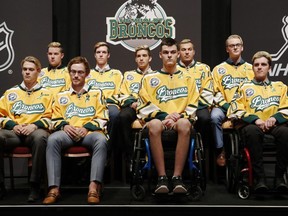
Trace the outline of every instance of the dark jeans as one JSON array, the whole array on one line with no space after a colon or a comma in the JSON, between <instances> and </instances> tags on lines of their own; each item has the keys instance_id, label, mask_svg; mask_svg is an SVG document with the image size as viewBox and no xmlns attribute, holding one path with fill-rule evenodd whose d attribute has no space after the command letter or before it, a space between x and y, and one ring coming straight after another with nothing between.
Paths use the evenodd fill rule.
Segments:
<instances>
[{"instance_id":1,"label":"dark jeans","mask_svg":"<svg viewBox=\"0 0 288 216\"><path fill-rule=\"evenodd\" d=\"M264 169L263 164L263 144L264 132L260 128L253 124L250 124L241 129L242 135L246 146L249 150L251 158L252 168L253 166L253 172L256 178L260 178L265 177ZM285 123L285 125L276 126L269 131L269 134L273 135L275 139L276 151L276 174L275 172L276 177L282 177L286 170L288 159L288 128Z\"/></svg>"},{"instance_id":2,"label":"dark jeans","mask_svg":"<svg viewBox=\"0 0 288 216\"><path fill-rule=\"evenodd\" d=\"M133 150L133 131L131 125L137 118L136 112L133 108L127 107L123 107L125 108L122 108L114 123L113 133L111 139L114 146L116 150L124 151L128 157L131 155Z\"/></svg>"},{"instance_id":3,"label":"dark jeans","mask_svg":"<svg viewBox=\"0 0 288 216\"><path fill-rule=\"evenodd\" d=\"M205 109L201 109L196 111L197 120L195 124L195 127L196 131L200 133L201 135L204 147L207 148L211 146L211 138L213 137L211 123L211 119L209 110L206 107Z\"/></svg>"},{"instance_id":4,"label":"dark jeans","mask_svg":"<svg viewBox=\"0 0 288 216\"><path fill-rule=\"evenodd\" d=\"M118 107L114 105L108 105L109 115L109 120L107 125L107 129L109 136L111 136L113 132L114 126L114 124L118 115L120 111Z\"/></svg>"}]
</instances>

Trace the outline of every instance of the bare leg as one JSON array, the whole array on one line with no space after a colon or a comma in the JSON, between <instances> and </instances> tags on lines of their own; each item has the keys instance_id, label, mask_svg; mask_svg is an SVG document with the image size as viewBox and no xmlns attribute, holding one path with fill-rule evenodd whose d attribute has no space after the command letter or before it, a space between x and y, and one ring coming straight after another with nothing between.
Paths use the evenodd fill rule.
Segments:
<instances>
[{"instance_id":1,"label":"bare leg","mask_svg":"<svg viewBox=\"0 0 288 216\"><path fill-rule=\"evenodd\" d=\"M177 147L176 145L175 157L174 172L173 176L182 176L182 173L187 159L187 155L189 150L189 146L191 129L191 124L188 119L182 119L184 118L177 120L176 124L174 128L177 132L178 134Z\"/></svg>"},{"instance_id":2,"label":"bare leg","mask_svg":"<svg viewBox=\"0 0 288 216\"><path fill-rule=\"evenodd\" d=\"M162 131L164 130L163 125L161 121L157 119L154 119L150 121L148 125L149 132L150 146L154 163L158 173L158 176L165 176L166 174L165 168L164 155L161 137Z\"/></svg>"}]
</instances>

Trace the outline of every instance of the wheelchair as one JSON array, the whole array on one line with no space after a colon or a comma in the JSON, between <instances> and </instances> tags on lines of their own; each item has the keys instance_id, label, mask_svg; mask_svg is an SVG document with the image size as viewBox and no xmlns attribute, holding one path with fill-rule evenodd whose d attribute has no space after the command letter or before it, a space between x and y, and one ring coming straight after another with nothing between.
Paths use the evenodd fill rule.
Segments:
<instances>
[{"instance_id":1,"label":"wheelchair","mask_svg":"<svg viewBox=\"0 0 288 216\"><path fill-rule=\"evenodd\" d=\"M227 158L226 171L226 185L228 192L232 193L236 192L239 198L243 199L247 199L254 193L257 195L254 189L254 181L250 153L247 147L245 147L244 142L238 129L234 129L229 132L230 142L230 146L228 152L229 157ZM275 193L277 192L274 188L275 173L276 157L276 151L275 138L269 134L265 134L263 141L263 162L266 180L269 187L268 193ZM287 179L287 170L284 175L284 179L288 180Z\"/></svg>"},{"instance_id":2,"label":"wheelchair","mask_svg":"<svg viewBox=\"0 0 288 216\"><path fill-rule=\"evenodd\" d=\"M153 164L152 155L149 142L148 129L144 127L135 132L134 147L133 153L130 164L130 190L132 198L137 201L145 200L144 199L147 194L155 196L162 196L164 195L155 194L154 189L157 183L157 179L158 177L156 169ZM183 172L183 180L187 188L187 193L183 195L191 201L199 201L203 195L206 187L205 159L201 135L194 130L192 130L190 141L189 152L187 158L187 162L185 165ZM175 148L177 140L177 132L173 130L164 130L162 133L162 140L164 151L165 161L167 172L167 176L172 176L173 172ZM168 196L173 195L173 193L168 193Z\"/></svg>"}]
</instances>

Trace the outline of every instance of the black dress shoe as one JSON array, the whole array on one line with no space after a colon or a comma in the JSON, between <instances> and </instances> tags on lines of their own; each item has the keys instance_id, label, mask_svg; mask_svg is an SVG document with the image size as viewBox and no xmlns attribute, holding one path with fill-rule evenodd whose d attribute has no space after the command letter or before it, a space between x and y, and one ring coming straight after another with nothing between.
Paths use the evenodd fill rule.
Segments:
<instances>
[{"instance_id":1,"label":"black dress shoe","mask_svg":"<svg viewBox=\"0 0 288 216\"><path fill-rule=\"evenodd\" d=\"M35 202L40 199L40 187L37 185L32 185L30 191L30 193L28 197L27 202Z\"/></svg>"},{"instance_id":2,"label":"black dress shoe","mask_svg":"<svg viewBox=\"0 0 288 216\"><path fill-rule=\"evenodd\" d=\"M288 192L288 188L287 184L286 184L284 179L282 178L276 178L275 188L277 192L283 193Z\"/></svg>"},{"instance_id":3,"label":"black dress shoe","mask_svg":"<svg viewBox=\"0 0 288 216\"><path fill-rule=\"evenodd\" d=\"M256 184L254 188L254 191L257 193L266 193L269 189L267 185L266 185L264 180L260 179Z\"/></svg>"}]
</instances>

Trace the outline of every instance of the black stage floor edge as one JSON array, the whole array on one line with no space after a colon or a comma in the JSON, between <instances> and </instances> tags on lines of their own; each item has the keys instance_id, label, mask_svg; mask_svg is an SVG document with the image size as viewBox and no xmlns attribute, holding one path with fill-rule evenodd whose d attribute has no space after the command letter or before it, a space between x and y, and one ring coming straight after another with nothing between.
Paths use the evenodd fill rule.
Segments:
<instances>
[{"instance_id":1,"label":"black stage floor edge","mask_svg":"<svg viewBox=\"0 0 288 216\"><path fill-rule=\"evenodd\" d=\"M282 215L287 214L288 211L287 206L246 206L212 205L189 205L185 206L169 205L99 205L95 206L81 205L59 205L53 206L31 205L27 205L23 206L15 205L16 206L10 205L12 206L1 206L0 209L1 215L5 216L16 215L37 215L42 216L55 215L69 215L73 216L75 215L79 216L90 215L102 215L100 216L108 215L115 216L119 215L132 216L148 216L150 215L181 216L202 214L227 216L236 215L250 215L261 214L261 216Z\"/></svg>"},{"instance_id":2,"label":"black stage floor edge","mask_svg":"<svg viewBox=\"0 0 288 216\"><path fill-rule=\"evenodd\" d=\"M165 216L181 216L203 214L227 216L236 215L251 215L260 214L263 216L283 215L288 213L288 195L285 194L280 196L272 193L259 196L252 196L245 200L240 199L236 194L227 192L225 185L220 183L209 182L201 200L197 201L188 200L187 197L155 197L147 194L143 201L135 201L130 194L130 185L119 182L114 182L105 185L104 194L102 199L100 205L87 205L87 196L88 190L86 186L82 187L63 186L61 193L62 195L61 199L54 205L42 205L43 197L32 205L26 201L29 191L28 185L17 185L14 190L8 189L8 195L2 200L0 200L0 216L18 215L22 214L43 216L50 215L68 215L72 216L97 215L102 216L106 215L117 216L121 215L130 216L150 216L149 214Z\"/></svg>"}]
</instances>

